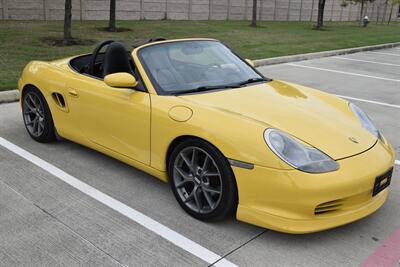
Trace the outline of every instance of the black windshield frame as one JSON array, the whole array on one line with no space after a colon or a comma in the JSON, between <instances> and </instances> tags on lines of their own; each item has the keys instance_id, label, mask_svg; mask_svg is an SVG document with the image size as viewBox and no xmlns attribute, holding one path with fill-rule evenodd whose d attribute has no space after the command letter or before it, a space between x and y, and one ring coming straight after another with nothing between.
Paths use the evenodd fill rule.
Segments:
<instances>
[{"instance_id":1,"label":"black windshield frame","mask_svg":"<svg viewBox=\"0 0 400 267\"><path fill-rule=\"evenodd\" d=\"M252 66L244 59L232 50L231 48L220 41L211 39L186 39L184 40L180 40L168 42L164 42L152 44L144 47L138 48L137 54L138 58L153 86L153 87L158 95L179 95L187 93L186 91L168 91L164 90L158 83L152 74L152 73L146 63L141 54L142 50L155 46L165 45L167 44L181 42L215 42L221 44L228 49L231 53L248 66L257 74L267 82L273 81L271 79L267 78L262 74L258 70ZM221 90L228 90L238 88L233 86L232 88L221 88ZM208 92L208 90L204 91L199 91L198 93Z\"/></svg>"}]
</instances>

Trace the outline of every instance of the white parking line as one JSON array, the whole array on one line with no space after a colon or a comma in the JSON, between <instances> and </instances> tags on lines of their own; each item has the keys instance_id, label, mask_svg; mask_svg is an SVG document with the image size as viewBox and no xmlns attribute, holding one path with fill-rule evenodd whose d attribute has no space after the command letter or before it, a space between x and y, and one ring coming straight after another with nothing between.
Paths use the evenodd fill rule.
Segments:
<instances>
[{"instance_id":1,"label":"white parking line","mask_svg":"<svg viewBox=\"0 0 400 267\"><path fill-rule=\"evenodd\" d=\"M352 97L342 95L334 94L337 96L345 99L354 100L362 102L370 103L374 104L381 105L394 108L399 108L400 110L400 105L389 104L387 103L381 102L370 100L363 99Z\"/></svg>"},{"instance_id":2,"label":"white parking line","mask_svg":"<svg viewBox=\"0 0 400 267\"><path fill-rule=\"evenodd\" d=\"M12 152L27 160L87 195L102 203L112 209L127 217L151 231L169 241L175 245L201 259L210 264L219 261L213 266L238 266L234 264L211 251L178 233L158 222L136 210L109 196L89 185L72 176L60 169L25 150L10 142L5 139L0 137L0 145Z\"/></svg>"},{"instance_id":3,"label":"white parking line","mask_svg":"<svg viewBox=\"0 0 400 267\"><path fill-rule=\"evenodd\" d=\"M400 80L396 79L387 78L375 76L368 75L356 73L347 72L335 70L328 69L315 67L302 65L298 64L288 63L286 65L297 67L312 69L322 71L324 71L336 73L348 75L357 76L363 77L376 79L390 81L396 82L400 82Z\"/></svg>"},{"instance_id":4,"label":"white parking line","mask_svg":"<svg viewBox=\"0 0 400 267\"><path fill-rule=\"evenodd\" d=\"M379 52L370 52L372 51L368 52L369 53L377 54L386 55L395 56L399 56L400 58L400 54L389 53Z\"/></svg>"},{"instance_id":5,"label":"white parking line","mask_svg":"<svg viewBox=\"0 0 400 267\"><path fill-rule=\"evenodd\" d=\"M334 56L335 57L331 57L335 59L340 59L345 60L361 62L368 63L383 65L391 66L400 67L400 64L396 64L380 62L365 60L363 60L351 58L342 57Z\"/></svg>"}]
</instances>

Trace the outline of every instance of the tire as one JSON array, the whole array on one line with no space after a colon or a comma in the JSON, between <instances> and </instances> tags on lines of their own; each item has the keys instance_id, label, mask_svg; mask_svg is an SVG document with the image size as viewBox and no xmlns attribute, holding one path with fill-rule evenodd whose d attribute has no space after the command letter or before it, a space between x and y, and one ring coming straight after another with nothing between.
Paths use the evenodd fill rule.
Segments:
<instances>
[{"instance_id":1,"label":"tire","mask_svg":"<svg viewBox=\"0 0 400 267\"><path fill-rule=\"evenodd\" d=\"M22 108L24 124L27 131L31 138L38 142L45 143L51 142L56 140L55 128L50 110L46 101L43 95L35 86L30 86L24 90L22 97Z\"/></svg>"},{"instance_id":2,"label":"tire","mask_svg":"<svg viewBox=\"0 0 400 267\"><path fill-rule=\"evenodd\" d=\"M200 139L193 139L184 140L174 148L169 158L168 166L169 182L175 197L182 208L190 215L195 218L203 221L220 220L234 214L236 211L238 199L237 194L237 187L233 172L227 160L220 151L210 144ZM193 162L192 160L193 152L195 155Z\"/></svg>"}]
</instances>

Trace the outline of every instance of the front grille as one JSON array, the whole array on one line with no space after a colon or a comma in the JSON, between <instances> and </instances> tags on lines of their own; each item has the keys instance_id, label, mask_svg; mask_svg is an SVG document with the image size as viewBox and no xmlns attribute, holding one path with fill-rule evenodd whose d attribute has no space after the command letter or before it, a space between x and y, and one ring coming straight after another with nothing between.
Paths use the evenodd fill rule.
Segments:
<instances>
[{"instance_id":1,"label":"front grille","mask_svg":"<svg viewBox=\"0 0 400 267\"><path fill-rule=\"evenodd\" d=\"M337 211L341 209L343 205L343 200L339 199L340 200L335 200L323 203L318 205L315 209L314 214L317 215L333 212Z\"/></svg>"}]
</instances>

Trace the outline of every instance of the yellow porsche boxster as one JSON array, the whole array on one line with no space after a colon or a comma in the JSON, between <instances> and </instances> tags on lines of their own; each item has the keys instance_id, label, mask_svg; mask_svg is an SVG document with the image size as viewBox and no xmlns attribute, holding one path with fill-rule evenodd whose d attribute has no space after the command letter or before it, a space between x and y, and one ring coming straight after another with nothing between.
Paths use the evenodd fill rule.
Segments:
<instances>
[{"instance_id":1,"label":"yellow porsche boxster","mask_svg":"<svg viewBox=\"0 0 400 267\"><path fill-rule=\"evenodd\" d=\"M394 163L394 150L366 114L358 106L324 92L287 82L266 78L254 68L252 62L241 58L221 42L211 39L185 39L175 40L153 39L129 52L120 42L106 41L99 45L93 53L49 62L33 61L26 66L19 81L23 118L28 134L37 142L49 142L61 137L94 149L124 162L169 183L180 206L190 215L201 220L215 220L234 214L238 220L279 231L291 233L307 233L335 227L357 220L370 214L382 206L387 197Z\"/></svg>"}]
</instances>

